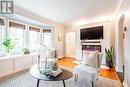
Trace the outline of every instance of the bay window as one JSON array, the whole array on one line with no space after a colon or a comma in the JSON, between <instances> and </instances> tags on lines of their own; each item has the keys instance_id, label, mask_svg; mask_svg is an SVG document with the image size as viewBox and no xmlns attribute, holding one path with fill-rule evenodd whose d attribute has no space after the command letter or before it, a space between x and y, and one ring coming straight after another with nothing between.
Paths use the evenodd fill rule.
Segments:
<instances>
[{"instance_id":1,"label":"bay window","mask_svg":"<svg viewBox=\"0 0 130 87\"><path fill-rule=\"evenodd\" d=\"M37 51L37 50L40 45L40 29L35 27L31 27L30 25L29 30L29 47L30 51Z\"/></svg>"},{"instance_id":2,"label":"bay window","mask_svg":"<svg viewBox=\"0 0 130 87\"><path fill-rule=\"evenodd\" d=\"M16 54L21 53L23 48L30 48L28 49L32 52L37 51L38 48L42 46L39 45L46 46L48 48L52 48L52 33L51 29L43 29L40 33L40 28L32 26L29 26L22 23L17 22L9 20L9 24L10 25L6 26L8 24L5 24L3 19L1 17L0 20L0 53L5 50L2 49L2 42L4 38L10 38L16 41L15 49L14 47L11 51L11 54ZM29 31L26 31L26 26L29 28ZM8 29L6 30L3 28L8 27Z\"/></svg>"},{"instance_id":3,"label":"bay window","mask_svg":"<svg viewBox=\"0 0 130 87\"><path fill-rule=\"evenodd\" d=\"M20 53L22 50L24 46L25 39L24 36L25 29L25 25L13 22L9 22L9 26L10 36L11 38L17 40L17 43L14 49L13 48L13 53Z\"/></svg>"},{"instance_id":4,"label":"bay window","mask_svg":"<svg viewBox=\"0 0 130 87\"><path fill-rule=\"evenodd\" d=\"M53 47L52 46L52 38L51 29L43 29L43 45L49 48Z\"/></svg>"}]
</instances>

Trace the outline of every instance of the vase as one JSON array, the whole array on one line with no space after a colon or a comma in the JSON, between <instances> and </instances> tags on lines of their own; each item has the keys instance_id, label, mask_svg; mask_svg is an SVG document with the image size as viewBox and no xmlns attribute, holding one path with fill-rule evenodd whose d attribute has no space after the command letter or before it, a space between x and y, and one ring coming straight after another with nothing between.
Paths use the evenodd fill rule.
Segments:
<instances>
[{"instance_id":1,"label":"vase","mask_svg":"<svg viewBox=\"0 0 130 87\"><path fill-rule=\"evenodd\" d=\"M53 62L52 69L52 70L56 71L58 69L58 65L56 61L54 64Z\"/></svg>"},{"instance_id":2,"label":"vase","mask_svg":"<svg viewBox=\"0 0 130 87\"><path fill-rule=\"evenodd\" d=\"M106 67L107 65L110 69L113 65L112 61L110 61L106 60Z\"/></svg>"}]
</instances>

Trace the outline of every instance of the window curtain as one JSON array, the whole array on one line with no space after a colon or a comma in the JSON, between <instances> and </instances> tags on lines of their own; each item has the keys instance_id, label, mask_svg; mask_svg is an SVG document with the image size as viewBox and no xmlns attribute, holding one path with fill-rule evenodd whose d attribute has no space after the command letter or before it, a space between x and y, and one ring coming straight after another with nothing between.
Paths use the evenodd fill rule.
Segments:
<instances>
[{"instance_id":1,"label":"window curtain","mask_svg":"<svg viewBox=\"0 0 130 87\"><path fill-rule=\"evenodd\" d=\"M1 26L5 25L4 21L1 17L0 19L0 24Z\"/></svg>"},{"instance_id":2,"label":"window curtain","mask_svg":"<svg viewBox=\"0 0 130 87\"><path fill-rule=\"evenodd\" d=\"M24 30L25 29L25 25L13 22L9 22L9 27L11 27L17 29L23 29Z\"/></svg>"},{"instance_id":3,"label":"window curtain","mask_svg":"<svg viewBox=\"0 0 130 87\"><path fill-rule=\"evenodd\" d=\"M43 33L51 33L51 29L43 29Z\"/></svg>"},{"instance_id":4,"label":"window curtain","mask_svg":"<svg viewBox=\"0 0 130 87\"><path fill-rule=\"evenodd\" d=\"M29 30L33 31L40 32L40 29L35 27L29 26Z\"/></svg>"}]
</instances>

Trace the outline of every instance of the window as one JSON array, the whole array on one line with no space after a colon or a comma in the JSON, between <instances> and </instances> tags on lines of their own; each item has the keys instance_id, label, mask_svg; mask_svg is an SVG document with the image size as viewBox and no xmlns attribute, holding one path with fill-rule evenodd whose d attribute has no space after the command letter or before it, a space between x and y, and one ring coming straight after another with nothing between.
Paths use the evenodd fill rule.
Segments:
<instances>
[{"instance_id":1,"label":"window","mask_svg":"<svg viewBox=\"0 0 130 87\"><path fill-rule=\"evenodd\" d=\"M25 29L25 25L13 22L9 22L9 26L10 36L11 38L16 40L17 42L15 49L14 48L13 53L20 53L22 50L24 46L24 35Z\"/></svg>"},{"instance_id":2,"label":"window","mask_svg":"<svg viewBox=\"0 0 130 87\"><path fill-rule=\"evenodd\" d=\"M36 51L40 45L40 29L35 27L29 27L29 47L30 51Z\"/></svg>"},{"instance_id":3,"label":"window","mask_svg":"<svg viewBox=\"0 0 130 87\"><path fill-rule=\"evenodd\" d=\"M52 46L52 37L51 30L49 29L43 29L43 45L49 48L53 47Z\"/></svg>"},{"instance_id":4,"label":"window","mask_svg":"<svg viewBox=\"0 0 130 87\"><path fill-rule=\"evenodd\" d=\"M4 38L4 26L5 24L3 19L1 17L0 20L0 53L2 50L2 42Z\"/></svg>"}]
</instances>

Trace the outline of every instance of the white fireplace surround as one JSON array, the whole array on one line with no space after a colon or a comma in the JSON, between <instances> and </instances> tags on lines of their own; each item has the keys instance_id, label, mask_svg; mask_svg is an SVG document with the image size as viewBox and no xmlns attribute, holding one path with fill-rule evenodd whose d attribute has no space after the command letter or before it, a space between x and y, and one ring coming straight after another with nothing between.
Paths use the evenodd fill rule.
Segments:
<instances>
[{"instance_id":1,"label":"white fireplace surround","mask_svg":"<svg viewBox=\"0 0 130 87\"><path fill-rule=\"evenodd\" d=\"M100 46L101 48L97 51L102 52L102 39L99 40L81 40L82 50L83 52L83 49L84 51L83 46ZM91 50L88 50L88 51L92 51ZM92 50L93 51L94 51L96 50Z\"/></svg>"},{"instance_id":2,"label":"white fireplace surround","mask_svg":"<svg viewBox=\"0 0 130 87\"><path fill-rule=\"evenodd\" d=\"M84 25L80 27L77 27L76 34L76 59L78 60L82 60L82 45L101 45L101 51L103 55L102 62L102 64L105 64L105 48L111 48L109 47L114 46L114 30L112 24L113 26L113 22L107 21L108 22L95 23L87 25ZM89 42L87 43L82 43L82 41L80 39L80 29L84 28L93 27L95 26L103 26L103 39L95 40L86 40L83 42Z\"/></svg>"},{"instance_id":3,"label":"white fireplace surround","mask_svg":"<svg viewBox=\"0 0 130 87\"><path fill-rule=\"evenodd\" d=\"M85 57L84 54L85 51L89 51L89 50L83 50L82 46L85 45L100 45L101 47L101 53L103 53L103 42L102 44L103 40L104 39L99 39L101 40L87 40L81 41L81 48L82 56L80 60L81 61L83 61L83 57ZM91 49L90 52L91 51L92 51ZM93 51L94 51L95 50L93 50Z\"/></svg>"}]
</instances>

